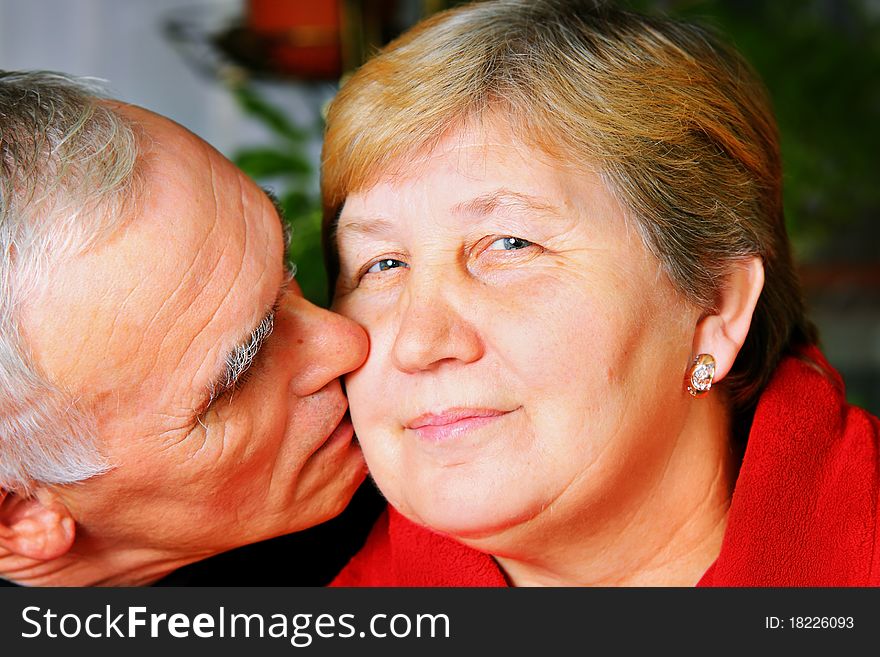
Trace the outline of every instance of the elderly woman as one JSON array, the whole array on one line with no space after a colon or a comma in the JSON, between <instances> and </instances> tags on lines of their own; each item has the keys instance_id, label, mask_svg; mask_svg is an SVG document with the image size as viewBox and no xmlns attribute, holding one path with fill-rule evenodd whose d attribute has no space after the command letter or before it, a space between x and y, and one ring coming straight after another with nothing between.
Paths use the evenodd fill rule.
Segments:
<instances>
[{"instance_id":1,"label":"elderly woman","mask_svg":"<svg viewBox=\"0 0 880 657\"><path fill-rule=\"evenodd\" d=\"M322 180L327 251L338 311L366 326L372 346L366 365L346 378L354 425L374 480L390 504L363 548L336 580L339 585L861 585L880 583L880 559L875 554L878 496L878 420L845 404L841 381L814 346L784 227L778 138L768 99L745 61L703 28L584 2L503 0L470 5L432 17L386 48L348 80L329 110Z\"/></svg>"}]
</instances>

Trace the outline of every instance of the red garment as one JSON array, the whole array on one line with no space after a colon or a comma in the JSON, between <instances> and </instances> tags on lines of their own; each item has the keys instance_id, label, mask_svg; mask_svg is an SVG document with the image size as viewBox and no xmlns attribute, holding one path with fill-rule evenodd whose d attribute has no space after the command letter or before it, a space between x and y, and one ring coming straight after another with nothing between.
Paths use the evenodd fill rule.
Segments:
<instances>
[{"instance_id":1,"label":"red garment","mask_svg":"<svg viewBox=\"0 0 880 657\"><path fill-rule=\"evenodd\" d=\"M784 358L760 399L730 507L727 526L719 557L703 576L697 586L880 586L880 550L875 549L878 539L877 507L880 500L879 420L863 410L845 404L842 381L817 349L809 348L801 356ZM332 586L507 586L504 575L491 557L413 523L391 508L376 524L364 547L333 581Z\"/></svg>"}]
</instances>

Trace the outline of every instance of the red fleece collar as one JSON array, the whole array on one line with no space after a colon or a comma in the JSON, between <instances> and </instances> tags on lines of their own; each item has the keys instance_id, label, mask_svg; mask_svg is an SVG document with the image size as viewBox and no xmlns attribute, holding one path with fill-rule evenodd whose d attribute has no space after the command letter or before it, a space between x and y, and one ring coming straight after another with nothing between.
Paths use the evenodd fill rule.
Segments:
<instances>
[{"instance_id":1,"label":"red fleece collar","mask_svg":"<svg viewBox=\"0 0 880 657\"><path fill-rule=\"evenodd\" d=\"M880 586L880 557L877 553L877 509L880 498L880 421L866 412L846 404L841 379L815 347L783 359L759 402L728 515L728 524L719 557L701 579L697 586ZM491 557L416 525L392 509L378 520L366 544L331 585L340 586L507 586L503 573Z\"/></svg>"}]
</instances>

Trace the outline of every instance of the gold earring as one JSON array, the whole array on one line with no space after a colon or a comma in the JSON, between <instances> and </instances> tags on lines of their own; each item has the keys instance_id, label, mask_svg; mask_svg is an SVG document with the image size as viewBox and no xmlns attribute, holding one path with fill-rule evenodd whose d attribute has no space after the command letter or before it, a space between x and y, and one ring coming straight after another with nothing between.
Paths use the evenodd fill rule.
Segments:
<instances>
[{"instance_id":1,"label":"gold earring","mask_svg":"<svg viewBox=\"0 0 880 657\"><path fill-rule=\"evenodd\" d=\"M715 373L716 362L713 356L709 354L701 354L696 357L688 371L687 384L687 390L693 397L698 398L705 396L711 388Z\"/></svg>"}]
</instances>

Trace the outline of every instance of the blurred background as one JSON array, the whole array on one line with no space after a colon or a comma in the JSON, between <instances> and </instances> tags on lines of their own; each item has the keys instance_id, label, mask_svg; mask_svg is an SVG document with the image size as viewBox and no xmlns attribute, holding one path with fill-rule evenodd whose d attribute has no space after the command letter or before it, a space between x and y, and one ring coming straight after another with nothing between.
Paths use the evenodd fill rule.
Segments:
<instances>
[{"instance_id":1,"label":"blurred background","mask_svg":"<svg viewBox=\"0 0 880 657\"><path fill-rule=\"evenodd\" d=\"M0 69L46 69L106 79L111 95L169 116L214 145L280 198L295 234L290 254L305 294L320 305L326 302L326 286L320 256L317 170L322 130L322 108L334 95L340 78L360 64L369 54L426 15L460 3L439 0L0 0ZM825 354L846 379L849 400L880 415L880 40L880 0L634 0L622 3L645 12L661 12L698 19L724 32L761 74L773 98L781 130L785 175L786 213L812 315L819 327ZM317 571L309 581L255 581L251 575L241 583L323 583L324 571ZM327 535L305 533L301 540L321 551ZM231 572L243 562L225 562ZM348 548L340 546L338 560Z\"/></svg>"}]
</instances>

